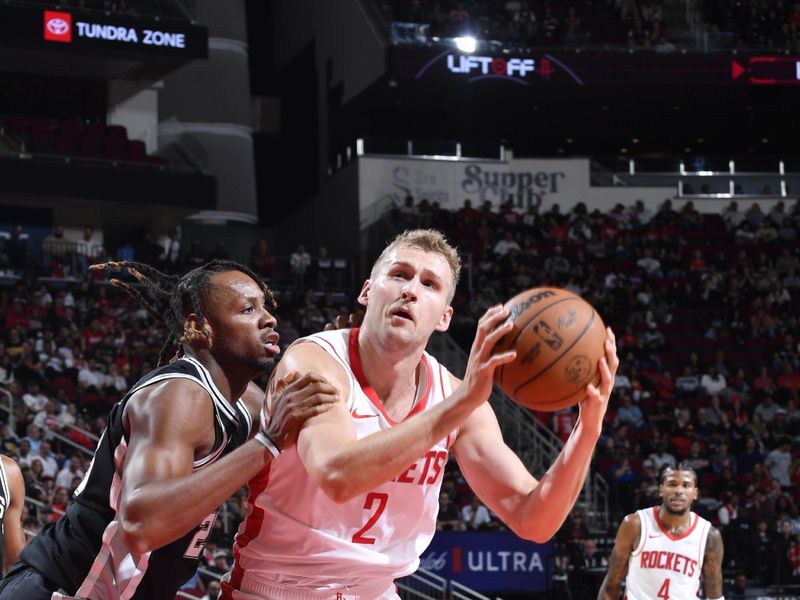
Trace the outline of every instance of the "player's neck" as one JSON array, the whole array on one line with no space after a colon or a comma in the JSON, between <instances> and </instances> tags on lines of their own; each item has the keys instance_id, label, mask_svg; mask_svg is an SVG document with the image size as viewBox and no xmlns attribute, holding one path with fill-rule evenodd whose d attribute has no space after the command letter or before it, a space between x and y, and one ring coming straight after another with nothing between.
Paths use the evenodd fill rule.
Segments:
<instances>
[{"instance_id":1,"label":"player's neck","mask_svg":"<svg viewBox=\"0 0 800 600\"><path fill-rule=\"evenodd\" d=\"M196 359L207 369L214 384L225 399L233 405L241 398L245 391L250 380L243 377L238 377L230 373L230 369L224 369L208 349L186 349L186 355Z\"/></svg>"},{"instance_id":2,"label":"player's neck","mask_svg":"<svg viewBox=\"0 0 800 600\"><path fill-rule=\"evenodd\" d=\"M402 419L412 408L417 394L418 374L424 348L413 348L393 349L379 343L373 335L365 335L362 327L359 337L359 354L364 375L367 381L381 400L386 411L396 420Z\"/></svg>"},{"instance_id":3,"label":"player's neck","mask_svg":"<svg viewBox=\"0 0 800 600\"><path fill-rule=\"evenodd\" d=\"M688 508L685 513L680 515L671 513L662 506L661 505L658 510L659 519L663 527L672 535L683 535L691 524L691 512Z\"/></svg>"}]
</instances>

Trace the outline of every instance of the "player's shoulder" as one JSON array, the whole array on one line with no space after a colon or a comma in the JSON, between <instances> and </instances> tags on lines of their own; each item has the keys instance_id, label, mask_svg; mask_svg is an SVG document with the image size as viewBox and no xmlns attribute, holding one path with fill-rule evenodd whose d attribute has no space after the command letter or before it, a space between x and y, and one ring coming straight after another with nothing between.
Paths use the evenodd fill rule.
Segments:
<instances>
[{"instance_id":1,"label":"player's shoulder","mask_svg":"<svg viewBox=\"0 0 800 600\"><path fill-rule=\"evenodd\" d=\"M291 371L296 371L300 373L313 372L346 386L349 385L350 375L352 371L349 358L349 329L325 331L300 338L290 345L277 365L273 379L282 377Z\"/></svg>"},{"instance_id":2,"label":"player's shoulder","mask_svg":"<svg viewBox=\"0 0 800 600\"><path fill-rule=\"evenodd\" d=\"M708 548L708 543L717 544L722 544L722 539L723 541L722 535L720 530L712 524L710 524L708 530L708 539L707 546Z\"/></svg>"},{"instance_id":3,"label":"player's shoulder","mask_svg":"<svg viewBox=\"0 0 800 600\"><path fill-rule=\"evenodd\" d=\"M622 520L620 524L620 527L624 526L628 528L641 528L641 517L638 511L631 513L627 514Z\"/></svg>"},{"instance_id":4,"label":"player's shoulder","mask_svg":"<svg viewBox=\"0 0 800 600\"><path fill-rule=\"evenodd\" d=\"M20 490L24 490L24 482L20 466L14 459L6 455L0 455L0 459L2 463L4 475L8 484L12 489L12 493L16 493L14 491L15 485L19 487Z\"/></svg>"},{"instance_id":5,"label":"player's shoulder","mask_svg":"<svg viewBox=\"0 0 800 600\"><path fill-rule=\"evenodd\" d=\"M4 469L6 472L6 474L21 473L19 465L14 459L6 455L0 455L0 460L2 461Z\"/></svg>"},{"instance_id":6,"label":"player's shoulder","mask_svg":"<svg viewBox=\"0 0 800 600\"><path fill-rule=\"evenodd\" d=\"M641 534L642 526L642 518L638 511L626 515L620 523L618 530L618 535L624 537L637 538Z\"/></svg>"}]
</instances>

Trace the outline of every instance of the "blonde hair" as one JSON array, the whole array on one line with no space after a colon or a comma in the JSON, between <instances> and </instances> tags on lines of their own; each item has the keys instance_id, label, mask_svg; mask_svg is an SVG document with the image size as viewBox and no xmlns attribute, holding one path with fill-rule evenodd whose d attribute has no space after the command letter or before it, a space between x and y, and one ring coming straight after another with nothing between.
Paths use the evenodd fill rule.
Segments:
<instances>
[{"instance_id":1,"label":"blonde hair","mask_svg":"<svg viewBox=\"0 0 800 600\"><path fill-rule=\"evenodd\" d=\"M415 248L427 252L439 254L445 259L452 273L452 286L448 298L448 303L452 301L460 277L461 265L461 260L457 250L449 244L446 238L440 231L433 229L417 229L413 230L407 230L395 237L384 249L373 265L370 275L371 280L375 278L379 270L391 252L401 247Z\"/></svg>"}]
</instances>

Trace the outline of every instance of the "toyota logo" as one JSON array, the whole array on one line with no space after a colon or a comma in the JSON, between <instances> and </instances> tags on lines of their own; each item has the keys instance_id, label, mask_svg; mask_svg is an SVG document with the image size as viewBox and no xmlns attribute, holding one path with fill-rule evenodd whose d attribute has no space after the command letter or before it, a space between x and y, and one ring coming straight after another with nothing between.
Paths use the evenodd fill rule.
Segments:
<instances>
[{"instance_id":1,"label":"toyota logo","mask_svg":"<svg viewBox=\"0 0 800 600\"><path fill-rule=\"evenodd\" d=\"M64 35L68 31L69 27L69 23L65 20L61 18L51 18L46 25L47 30L54 35Z\"/></svg>"}]
</instances>

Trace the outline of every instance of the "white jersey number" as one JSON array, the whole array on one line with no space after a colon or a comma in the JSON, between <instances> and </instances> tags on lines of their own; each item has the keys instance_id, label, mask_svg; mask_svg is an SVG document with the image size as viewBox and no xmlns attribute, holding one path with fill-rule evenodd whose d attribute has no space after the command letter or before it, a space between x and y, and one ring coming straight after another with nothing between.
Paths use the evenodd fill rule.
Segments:
<instances>
[{"instance_id":1,"label":"white jersey number","mask_svg":"<svg viewBox=\"0 0 800 600\"><path fill-rule=\"evenodd\" d=\"M189 559L198 559L204 548L210 535L217 515L214 511L201 523L196 533L190 542L183 556Z\"/></svg>"}]
</instances>

